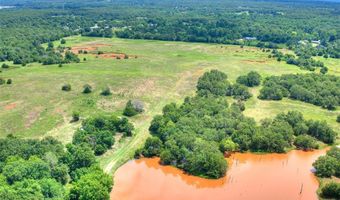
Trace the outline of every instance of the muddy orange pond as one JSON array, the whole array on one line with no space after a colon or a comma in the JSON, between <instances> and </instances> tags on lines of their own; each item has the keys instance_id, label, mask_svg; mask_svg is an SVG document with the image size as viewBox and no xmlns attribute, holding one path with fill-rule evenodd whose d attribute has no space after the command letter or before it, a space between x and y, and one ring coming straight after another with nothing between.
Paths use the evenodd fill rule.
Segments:
<instances>
[{"instance_id":1,"label":"muddy orange pond","mask_svg":"<svg viewBox=\"0 0 340 200\"><path fill-rule=\"evenodd\" d=\"M316 178L311 171L313 162L320 156L324 154L326 150L319 150L308 152L294 150L286 154L263 154L239 153L233 154L228 158L229 168L226 176L220 179L214 180L205 179L188 175L176 168L169 166L163 166L159 164L159 158L133 160L120 167L115 175L113 189L111 193L111 200L228 200L300 200L312 200L317 199L316 191L319 184Z\"/></svg>"}]
</instances>

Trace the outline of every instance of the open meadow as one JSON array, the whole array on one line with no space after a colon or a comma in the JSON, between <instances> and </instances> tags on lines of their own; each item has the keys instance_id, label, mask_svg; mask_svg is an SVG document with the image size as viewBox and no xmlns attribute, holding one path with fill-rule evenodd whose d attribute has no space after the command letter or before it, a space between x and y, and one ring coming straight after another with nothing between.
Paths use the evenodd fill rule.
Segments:
<instances>
[{"instance_id":1,"label":"open meadow","mask_svg":"<svg viewBox=\"0 0 340 200\"><path fill-rule=\"evenodd\" d=\"M31 63L24 67L12 65L9 69L3 69L0 76L6 79L11 78L14 84L0 86L0 137L12 134L22 138L42 138L46 136L52 136L65 143L71 142L74 131L80 126L80 122L71 123L71 116L73 111L79 111L81 118L102 113L114 113L120 116L127 101L131 99L138 99L144 102L146 106L146 112L131 119L135 126L134 136L130 138L124 138L115 144L113 148L98 158L102 167L108 172L113 172L122 164L133 156L135 150L140 147L148 136L148 128L154 115L161 113L163 106L168 103L181 101L185 96L193 95L198 77L210 69L217 69L226 73L230 81L234 82L239 75L243 75L251 71L257 71L264 77L292 73L310 73L306 70L301 70L296 66L277 61L273 58L268 58L269 52L263 52L260 48L212 44L116 39L74 36L66 38L66 44L61 46L72 47L73 51L88 50L88 54L79 54L80 63L65 64L61 67L54 65L45 66L38 63ZM329 111L320 107L298 101L286 99L279 101L264 101L256 98L259 92L260 86L252 89L253 97L246 102L245 115L253 117L258 121L267 117L272 117L281 112L291 110L297 110L303 113L306 119L326 120L335 130L340 130L340 123L336 123L336 116L340 114L340 111ZM329 74L340 75L340 63L333 59L318 58L323 60L329 69ZM93 92L89 94L82 94L83 84L90 84L93 88ZM99 95L104 87L109 87L113 94L107 97ZM67 83L71 84L72 90L68 92L62 91L61 86ZM61 45L58 40L53 46Z\"/></svg>"}]
</instances>

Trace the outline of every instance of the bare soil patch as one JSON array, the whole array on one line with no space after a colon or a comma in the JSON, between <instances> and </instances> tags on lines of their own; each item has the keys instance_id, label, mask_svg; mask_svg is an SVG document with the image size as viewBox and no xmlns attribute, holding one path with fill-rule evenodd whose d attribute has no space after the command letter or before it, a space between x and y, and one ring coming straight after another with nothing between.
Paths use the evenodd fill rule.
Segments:
<instances>
[{"instance_id":1,"label":"bare soil patch","mask_svg":"<svg viewBox=\"0 0 340 200\"><path fill-rule=\"evenodd\" d=\"M71 52L76 53L74 54L78 54L80 50L81 51L86 51L90 53L94 51L98 50L99 47L112 46L108 44L94 43L89 44L80 46L76 46L71 48Z\"/></svg>"},{"instance_id":2,"label":"bare soil patch","mask_svg":"<svg viewBox=\"0 0 340 200\"><path fill-rule=\"evenodd\" d=\"M16 108L17 104L18 103L12 102L14 103L11 103L5 106L4 109L7 110L11 110L15 108Z\"/></svg>"},{"instance_id":3,"label":"bare soil patch","mask_svg":"<svg viewBox=\"0 0 340 200\"><path fill-rule=\"evenodd\" d=\"M242 62L249 63L265 63L268 61L262 60L242 60Z\"/></svg>"},{"instance_id":4,"label":"bare soil patch","mask_svg":"<svg viewBox=\"0 0 340 200\"><path fill-rule=\"evenodd\" d=\"M100 52L102 53L98 54L98 48L107 46L111 46L112 45L96 43L93 43L89 44L80 46L76 46L71 48L71 52L75 53L76 54L80 54L82 51L82 53L87 52L88 54L97 55L97 57L101 58L118 59L128 59L135 58L135 59L139 56L133 55L128 55L124 53L118 53L112 52L106 53Z\"/></svg>"},{"instance_id":5,"label":"bare soil patch","mask_svg":"<svg viewBox=\"0 0 340 200\"><path fill-rule=\"evenodd\" d=\"M103 58L121 59L124 59L137 58L137 56L124 54L125 53L105 53L103 54L99 54L98 57Z\"/></svg>"},{"instance_id":6,"label":"bare soil patch","mask_svg":"<svg viewBox=\"0 0 340 200\"><path fill-rule=\"evenodd\" d=\"M26 117L25 122L25 128L29 128L35 121L39 119L42 108L41 107L37 107L39 108L36 108L30 112L29 113Z\"/></svg>"}]
</instances>

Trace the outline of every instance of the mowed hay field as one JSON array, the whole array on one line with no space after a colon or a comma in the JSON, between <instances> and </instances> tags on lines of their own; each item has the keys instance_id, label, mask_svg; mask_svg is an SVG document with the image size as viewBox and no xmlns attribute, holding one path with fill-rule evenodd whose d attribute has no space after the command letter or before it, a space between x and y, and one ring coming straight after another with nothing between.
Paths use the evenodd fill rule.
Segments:
<instances>
[{"instance_id":1,"label":"mowed hay field","mask_svg":"<svg viewBox=\"0 0 340 200\"><path fill-rule=\"evenodd\" d=\"M37 63L29 64L25 67L13 67L0 73L0 77L13 79L13 85L0 85L0 137L12 134L22 138L41 138L47 136L53 136L65 143L71 141L74 130L80 126L80 122L70 124L72 111L79 111L82 118L103 113L110 113L121 114L126 102L130 99L140 99L146 104L146 112L131 119L136 129L133 137L120 139L109 152L98 158L103 168L108 172L112 172L131 157L136 149L141 146L148 136L148 128L153 116L160 113L164 105L171 102L181 102L185 96L194 94L197 79L206 71L213 69L218 69L226 73L232 83L239 75L243 75L252 70L259 72L263 76L278 75L288 73L309 73L294 66L268 58L269 52L263 52L259 48L211 44L133 40L93 38L87 37L76 36L66 38L66 44L62 46L72 47L76 50L82 49L89 50L89 54L78 54L81 59L80 63L64 64L62 68L57 65L44 66ZM340 124L335 121L340 111L328 111L312 105L287 99L280 101L263 101L256 98L260 87L250 89L254 95L246 104L245 114L254 118L258 121L267 117L272 117L281 111L296 110L301 111L307 119L315 119L326 120L335 130L340 130ZM328 59L325 64L330 68L329 73L340 75L338 60ZM90 84L94 91L90 94L82 94L83 84ZM101 90L108 86L114 94L106 97L100 95ZM61 91L61 86L66 83L71 84L72 88L70 92ZM101 51L105 54L96 55L96 51ZM129 60L123 58L125 54L129 56ZM54 42L55 47L61 44L58 42Z\"/></svg>"}]
</instances>

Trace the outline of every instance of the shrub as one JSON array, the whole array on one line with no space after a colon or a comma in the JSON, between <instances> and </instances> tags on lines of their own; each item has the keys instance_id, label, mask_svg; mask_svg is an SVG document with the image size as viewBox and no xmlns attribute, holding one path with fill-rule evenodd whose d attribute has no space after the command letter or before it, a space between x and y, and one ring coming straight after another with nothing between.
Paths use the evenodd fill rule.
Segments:
<instances>
[{"instance_id":1,"label":"shrub","mask_svg":"<svg viewBox=\"0 0 340 200\"><path fill-rule=\"evenodd\" d=\"M270 87L265 87L261 88L260 93L261 94L257 97L260 99L264 99L277 100L282 100L283 96L283 94L281 90L278 86L274 86Z\"/></svg>"},{"instance_id":2,"label":"shrub","mask_svg":"<svg viewBox=\"0 0 340 200\"><path fill-rule=\"evenodd\" d=\"M235 99L242 100L246 100L252 97L252 94L251 94L246 86L239 84L234 84L230 89L230 93L227 95L231 94L231 97L232 95Z\"/></svg>"},{"instance_id":3,"label":"shrub","mask_svg":"<svg viewBox=\"0 0 340 200\"><path fill-rule=\"evenodd\" d=\"M325 74L328 72L328 68L327 67L323 67L320 69L320 73Z\"/></svg>"},{"instance_id":4,"label":"shrub","mask_svg":"<svg viewBox=\"0 0 340 200\"><path fill-rule=\"evenodd\" d=\"M72 122L76 122L79 121L80 117L80 113L78 111L74 111L72 114Z\"/></svg>"},{"instance_id":5,"label":"shrub","mask_svg":"<svg viewBox=\"0 0 340 200\"><path fill-rule=\"evenodd\" d=\"M336 121L339 123L340 123L340 113L337 117Z\"/></svg>"},{"instance_id":6,"label":"shrub","mask_svg":"<svg viewBox=\"0 0 340 200\"><path fill-rule=\"evenodd\" d=\"M227 75L224 73L217 70L211 70L210 72L206 72L204 75L199 78L197 85L197 92L199 96L205 96L209 95L224 96L226 95L226 91L230 84L227 80Z\"/></svg>"},{"instance_id":7,"label":"shrub","mask_svg":"<svg viewBox=\"0 0 340 200\"><path fill-rule=\"evenodd\" d=\"M337 170L338 168L339 170L339 162L336 158L329 156L325 155L327 156L322 156L317 159L313 164L316 170L316 175L320 177L330 177L336 174Z\"/></svg>"},{"instance_id":8,"label":"shrub","mask_svg":"<svg viewBox=\"0 0 340 200\"><path fill-rule=\"evenodd\" d=\"M137 115L138 113L134 108L132 104L131 100L129 100L126 105L125 110L124 108L123 115L124 115L129 117Z\"/></svg>"},{"instance_id":9,"label":"shrub","mask_svg":"<svg viewBox=\"0 0 340 200\"><path fill-rule=\"evenodd\" d=\"M70 51L66 51L64 61L64 63L68 63L73 62L79 63L80 61L80 60L77 55Z\"/></svg>"},{"instance_id":10,"label":"shrub","mask_svg":"<svg viewBox=\"0 0 340 200\"><path fill-rule=\"evenodd\" d=\"M307 123L308 129L307 134L312 136L323 142L328 144L332 144L335 141L337 134L325 121L318 121L308 120Z\"/></svg>"},{"instance_id":11,"label":"shrub","mask_svg":"<svg viewBox=\"0 0 340 200\"><path fill-rule=\"evenodd\" d=\"M157 137L148 137L146 141L144 146L142 154L146 157L160 156L159 155L161 150L162 144L161 140Z\"/></svg>"},{"instance_id":12,"label":"shrub","mask_svg":"<svg viewBox=\"0 0 340 200\"><path fill-rule=\"evenodd\" d=\"M6 84L4 83L6 82L5 79L1 78L0 78L0 85Z\"/></svg>"},{"instance_id":13,"label":"shrub","mask_svg":"<svg viewBox=\"0 0 340 200\"><path fill-rule=\"evenodd\" d=\"M335 158L339 160L340 162L340 148L336 147L338 146L333 146L328 152L327 150L327 155ZM340 174L340 171L339 172Z\"/></svg>"},{"instance_id":14,"label":"shrub","mask_svg":"<svg viewBox=\"0 0 340 200\"><path fill-rule=\"evenodd\" d=\"M3 66L2 67L3 69L11 67L7 64L5 63L1 65Z\"/></svg>"},{"instance_id":15,"label":"shrub","mask_svg":"<svg viewBox=\"0 0 340 200\"><path fill-rule=\"evenodd\" d=\"M249 87L257 86L260 85L261 81L261 76L258 72L252 71L247 74L248 75L243 76L239 76L236 81L237 83L245 85Z\"/></svg>"},{"instance_id":16,"label":"shrub","mask_svg":"<svg viewBox=\"0 0 340 200\"><path fill-rule=\"evenodd\" d=\"M83 93L86 94L91 93L92 92L92 88L89 84L85 84L83 87Z\"/></svg>"},{"instance_id":17,"label":"shrub","mask_svg":"<svg viewBox=\"0 0 340 200\"><path fill-rule=\"evenodd\" d=\"M142 102L138 100L129 100L127 103L125 108L123 112L124 115L129 117L137 115L139 113L143 112L144 110L144 106L143 102Z\"/></svg>"},{"instance_id":18,"label":"shrub","mask_svg":"<svg viewBox=\"0 0 340 200\"><path fill-rule=\"evenodd\" d=\"M106 96L108 96L112 94L109 87L106 87L106 88L102 90L101 95Z\"/></svg>"},{"instance_id":19,"label":"shrub","mask_svg":"<svg viewBox=\"0 0 340 200\"><path fill-rule=\"evenodd\" d=\"M60 42L60 44L66 44L66 40L65 39L61 39Z\"/></svg>"},{"instance_id":20,"label":"shrub","mask_svg":"<svg viewBox=\"0 0 340 200\"><path fill-rule=\"evenodd\" d=\"M6 83L8 84L12 84L12 79L8 79Z\"/></svg>"},{"instance_id":21,"label":"shrub","mask_svg":"<svg viewBox=\"0 0 340 200\"><path fill-rule=\"evenodd\" d=\"M70 84L66 84L62 86L62 90L65 91L71 91L71 85Z\"/></svg>"},{"instance_id":22,"label":"shrub","mask_svg":"<svg viewBox=\"0 0 340 200\"><path fill-rule=\"evenodd\" d=\"M234 142L231 139L227 138L229 139L222 140L220 143L220 144L219 148L221 152L233 152L238 150L239 149L238 144Z\"/></svg>"},{"instance_id":23,"label":"shrub","mask_svg":"<svg viewBox=\"0 0 340 200\"><path fill-rule=\"evenodd\" d=\"M299 149L307 150L316 149L318 148L318 145L316 139L308 135L300 135L298 136L297 136L294 142L294 145Z\"/></svg>"},{"instance_id":24,"label":"shrub","mask_svg":"<svg viewBox=\"0 0 340 200\"><path fill-rule=\"evenodd\" d=\"M240 109L240 111L244 111L245 109L245 105L243 101L239 100L238 101L233 103L232 106L236 107Z\"/></svg>"},{"instance_id":25,"label":"shrub","mask_svg":"<svg viewBox=\"0 0 340 200\"><path fill-rule=\"evenodd\" d=\"M340 199L340 183L338 183L331 181L333 182L326 183L321 189L321 196L325 198Z\"/></svg>"},{"instance_id":26,"label":"shrub","mask_svg":"<svg viewBox=\"0 0 340 200\"><path fill-rule=\"evenodd\" d=\"M109 199L110 197L110 193L112 186L112 178L108 175L102 172L98 171L99 172L94 172L86 174L80 177L80 179L75 182L70 190L69 195L69 199L76 200L74 199L81 200L99 200Z\"/></svg>"}]
</instances>

